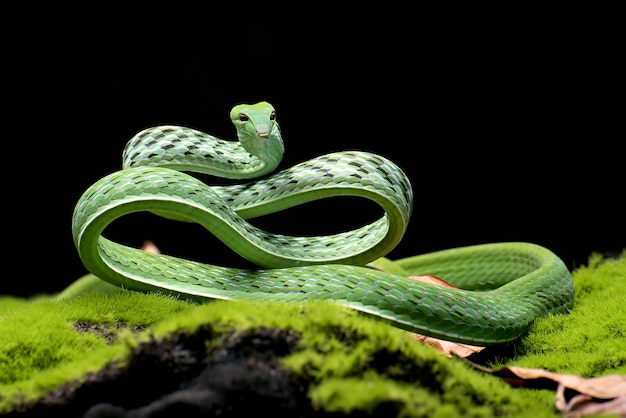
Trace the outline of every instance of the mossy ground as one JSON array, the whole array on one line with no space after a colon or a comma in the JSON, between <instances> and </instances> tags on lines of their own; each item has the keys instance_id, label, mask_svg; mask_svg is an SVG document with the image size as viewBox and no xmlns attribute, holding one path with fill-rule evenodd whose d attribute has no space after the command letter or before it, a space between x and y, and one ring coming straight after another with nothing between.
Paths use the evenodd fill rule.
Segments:
<instances>
[{"instance_id":1,"label":"mossy ground","mask_svg":"<svg viewBox=\"0 0 626 418\"><path fill-rule=\"evenodd\" d=\"M409 334L347 309L321 302L302 304L261 304L219 301L199 304L156 294L126 292L90 293L64 299L42 296L29 301L8 296L0 299L0 412L5 414L21 412L18 416L48 416L52 410L64 416L156 416L159 410L183 408L228 416L259 411L286 416L313 416L494 417L557 417L552 391L513 388L498 378L473 369L461 359L450 359L415 341ZM505 347L486 350L480 356L481 363L488 366L511 365L582 375L587 377L626 372L626 255L610 260L594 254L587 265L573 270L577 297L571 314L540 319L525 337ZM139 386L150 396L139 397Z\"/></svg>"}]
</instances>

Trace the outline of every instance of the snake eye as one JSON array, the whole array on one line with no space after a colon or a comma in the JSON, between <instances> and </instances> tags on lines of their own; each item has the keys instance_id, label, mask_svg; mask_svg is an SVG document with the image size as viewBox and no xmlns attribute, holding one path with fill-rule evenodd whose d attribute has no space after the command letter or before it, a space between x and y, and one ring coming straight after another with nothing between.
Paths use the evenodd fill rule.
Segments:
<instances>
[{"instance_id":1,"label":"snake eye","mask_svg":"<svg viewBox=\"0 0 626 418\"><path fill-rule=\"evenodd\" d=\"M249 118L246 114L242 113L240 113L239 116L239 121L240 123L244 123L248 121L249 119Z\"/></svg>"},{"instance_id":2,"label":"snake eye","mask_svg":"<svg viewBox=\"0 0 626 418\"><path fill-rule=\"evenodd\" d=\"M274 110L270 115L269 119L272 121L276 120L276 113Z\"/></svg>"}]
</instances>

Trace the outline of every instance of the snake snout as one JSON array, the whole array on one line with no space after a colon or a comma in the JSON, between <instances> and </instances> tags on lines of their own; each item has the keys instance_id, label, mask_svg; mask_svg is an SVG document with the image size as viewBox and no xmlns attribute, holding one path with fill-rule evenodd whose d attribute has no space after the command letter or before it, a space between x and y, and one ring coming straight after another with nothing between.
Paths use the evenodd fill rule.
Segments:
<instances>
[{"instance_id":1,"label":"snake snout","mask_svg":"<svg viewBox=\"0 0 626 418\"><path fill-rule=\"evenodd\" d=\"M256 133L258 137L263 138L268 138L272 129L270 125L268 124L262 123L264 124L256 124L255 127Z\"/></svg>"}]
</instances>

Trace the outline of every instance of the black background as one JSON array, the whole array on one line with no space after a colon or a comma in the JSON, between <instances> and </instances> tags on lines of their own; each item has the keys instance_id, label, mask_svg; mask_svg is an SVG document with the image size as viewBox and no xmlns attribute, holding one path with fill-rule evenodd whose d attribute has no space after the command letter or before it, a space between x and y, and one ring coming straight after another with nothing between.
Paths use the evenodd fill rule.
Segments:
<instances>
[{"instance_id":1,"label":"black background","mask_svg":"<svg viewBox=\"0 0 626 418\"><path fill-rule=\"evenodd\" d=\"M86 272L72 244L70 224L73 208L83 191L99 178L120 168L122 147L139 129L162 124L187 125L224 138L236 138L228 114L232 105L267 100L275 105L287 149L281 168L327 152L350 149L366 150L387 156L407 172L415 190L415 212L403 242L388 256L398 258L450 247L501 241L532 241L554 250L571 269L586 262L590 252L619 253L626 246L623 195L624 162L622 116L617 110L622 100L616 12L604 9L516 6L484 1L392 1L348 4L336 3L91 1L66 6L27 3L5 38L5 105L15 129L5 133L4 229L6 265L17 267L5 276L2 293L29 294L59 290ZM165 252L221 264L246 265L200 228L137 215L113 225L110 236L136 246L150 238ZM279 232L304 233L331 232L367 219L376 209L356 200L338 199L258 220L257 225Z\"/></svg>"}]
</instances>

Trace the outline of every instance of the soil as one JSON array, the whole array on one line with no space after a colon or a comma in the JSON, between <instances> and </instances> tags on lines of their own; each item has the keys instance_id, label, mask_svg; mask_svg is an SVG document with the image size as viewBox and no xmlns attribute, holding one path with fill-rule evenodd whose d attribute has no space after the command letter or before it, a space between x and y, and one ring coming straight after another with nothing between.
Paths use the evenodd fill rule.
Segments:
<instances>
[{"instance_id":1,"label":"soil","mask_svg":"<svg viewBox=\"0 0 626 418\"><path fill-rule=\"evenodd\" d=\"M68 418L149 418L179 416L187 418L216 416L229 417L252 416L260 411L271 416L300 417L328 417L335 416L315 410L306 396L309 383L280 365L279 358L290 353L301 337L295 331L261 328L245 333L232 333L219 347L207 349L207 341L211 340L212 330L206 326L191 334L173 333L167 339L153 340L139 346L135 354L125 366L114 363L86 377L82 384L70 383L50 393L34 405L23 404L19 411L13 412L11 416L28 418L58 416Z\"/></svg>"}]
</instances>

